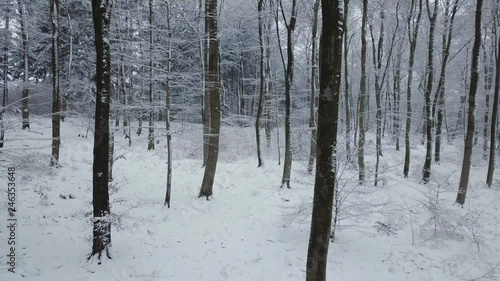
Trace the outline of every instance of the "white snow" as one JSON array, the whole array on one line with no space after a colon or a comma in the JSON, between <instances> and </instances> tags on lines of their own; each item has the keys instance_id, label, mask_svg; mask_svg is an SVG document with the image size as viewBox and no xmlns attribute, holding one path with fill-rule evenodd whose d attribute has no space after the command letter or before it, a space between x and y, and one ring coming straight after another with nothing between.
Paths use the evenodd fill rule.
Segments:
<instances>
[{"instance_id":1,"label":"white snow","mask_svg":"<svg viewBox=\"0 0 500 281\"><path fill-rule=\"evenodd\" d=\"M214 188L214 195L210 201L197 197L203 175L201 164L201 125L172 123L174 157L173 164L172 205L170 209L163 206L166 184L166 142L164 123L157 123L156 135L160 141L156 151L147 151L147 130L138 138L134 132L131 149L119 129L115 133L115 155L114 178L110 190L112 229L111 261L105 258L99 266L95 257L87 261L91 249L92 227L92 161L93 135L83 139L86 121L70 118L62 124L60 168L50 168L50 122L48 118L31 116L31 130L21 130L21 116L8 116L5 146L1 158L0 203L0 280L58 281L195 280L219 280L242 281L258 280L287 281L304 280L314 178L306 172L307 161L308 129L294 130L294 138L303 138L293 144L295 153L290 189L280 189L282 166L277 165L275 134L271 149L267 149L262 139L265 168L257 168L253 128L222 128L220 157ZM444 146L442 165L433 165L431 184L419 184L425 149L414 141L410 178L405 180L402 175L404 149L396 152L388 135L384 141L384 156L381 160L379 187L357 185L357 175L351 164L346 164L343 140L339 140L338 163L340 197L339 218L335 242L330 244L328 274L328 280L447 280L500 280L498 269L500 262L499 208L500 194L498 180L491 189L483 187L486 173L486 162L481 160L480 149L476 147L466 205L462 208L454 204L461 162L461 140ZM15 274L8 272L6 260L7 210L7 166L16 167L17 203L17 261ZM367 142L367 178L372 180L376 146Z\"/></svg>"}]
</instances>

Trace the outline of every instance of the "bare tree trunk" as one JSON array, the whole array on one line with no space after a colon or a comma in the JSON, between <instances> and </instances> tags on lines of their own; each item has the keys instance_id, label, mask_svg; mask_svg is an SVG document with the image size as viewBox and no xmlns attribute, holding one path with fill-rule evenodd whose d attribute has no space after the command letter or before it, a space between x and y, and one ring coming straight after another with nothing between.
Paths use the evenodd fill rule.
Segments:
<instances>
[{"instance_id":1,"label":"bare tree trunk","mask_svg":"<svg viewBox=\"0 0 500 281\"><path fill-rule=\"evenodd\" d=\"M412 95L413 70L415 58L415 53L417 42L418 35L418 31L420 26L421 15L422 11L422 0L418 0L418 7L416 7L416 0L412 0L410 14L407 20L409 38L410 48L410 52L408 69L407 96L407 109L405 131L405 156L403 173L405 178L407 178L409 174L410 158L410 150L411 152L410 143L411 128L412 110L412 104L411 99ZM417 13L416 22L414 17L415 11Z\"/></svg>"},{"instance_id":2,"label":"bare tree trunk","mask_svg":"<svg viewBox=\"0 0 500 281\"><path fill-rule=\"evenodd\" d=\"M95 34L96 62L96 105L95 122L93 172L93 240L92 252L89 259L96 254L100 260L103 251L110 258L109 249L111 245L111 226L108 183L108 171L109 139L110 133L109 129L110 113L111 87L111 61L109 41L110 21L112 4L112 0L92 0L92 11Z\"/></svg>"},{"instance_id":3,"label":"bare tree trunk","mask_svg":"<svg viewBox=\"0 0 500 281\"><path fill-rule=\"evenodd\" d=\"M195 20L196 20L196 28L192 28L195 33L198 34L198 45L200 60L200 68L202 72L202 78L201 82L202 86L201 103L201 117L203 129L202 143L203 155L203 166L207 165L206 164L208 153L209 114L209 94L206 87L207 77L206 78L207 56L207 34L206 13L202 17L203 6L204 0L198 0L198 7ZM205 21L204 27L205 29L203 35L201 33L201 24L200 24L203 18Z\"/></svg>"},{"instance_id":4,"label":"bare tree trunk","mask_svg":"<svg viewBox=\"0 0 500 281\"><path fill-rule=\"evenodd\" d=\"M4 19L5 27L4 42L4 46L3 50L4 52L2 64L3 72L2 78L3 85L3 89L2 108L0 112L0 148L2 148L4 144L5 131L4 116L3 116L5 112L8 101L8 54L10 37L9 26L9 15L10 11L6 3Z\"/></svg>"},{"instance_id":5,"label":"bare tree trunk","mask_svg":"<svg viewBox=\"0 0 500 281\"><path fill-rule=\"evenodd\" d=\"M259 68L260 82L260 88L259 99L255 124L256 138L257 153L258 163L258 167L261 167L263 164L261 157L260 136L260 120L262 113L264 100L266 87L265 72L265 50L263 34L263 12L264 0L258 0L258 31L259 37L260 55Z\"/></svg>"},{"instance_id":6,"label":"bare tree trunk","mask_svg":"<svg viewBox=\"0 0 500 281\"><path fill-rule=\"evenodd\" d=\"M148 144L147 150L155 150L154 124L154 120L153 97L153 84L154 86L153 77L153 20L153 0L149 0L149 41L150 47L149 76L149 105L150 109L149 116Z\"/></svg>"},{"instance_id":7,"label":"bare tree trunk","mask_svg":"<svg viewBox=\"0 0 500 281\"><path fill-rule=\"evenodd\" d=\"M393 98L393 139L395 143L395 147L396 151L400 151L400 112L401 90L401 63L402 53L403 39L402 37L398 47L398 52L396 56L395 68L393 76L393 87L394 91Z\"/></svg>"},{"instance_id":8,"label":"bare tree trunk","mask_svg":"<svg viewBox=\"0 0 500 281\"><path fill-rule=\"evenodd\" d=\"M365 134L366 131L365 126L365 111L366 107L365 103L366 95L366 54L367 50L366 33L368 2L367 0L363 0L362 16L361 37L361 70L360 89L360 93L358 115L358 127L359 131L358 138L359 136L358 145L358 158L359 180L359 184L363 184L365 180L365 167L364 156Z\"/></svg>"},{"instance_id":9,"label":"bare tree trunk","mask_svg":"<svg viewBox=\"0 0 500 281\"><path fill-rule=\"evenodd\" d=\"M431 172L432 154L432 139L433 117L431 114L431 95L433 87L434 77L434 65L433 61L434 57L434 41L435 35L434 33L436 25L438 10L438 2L435 2L433 12L431 17L430 11L430 7L429 0L427 0L427 7L430 23L428 47L427 79L427 83L425 91L425 108L426 140L426 153L425 160L422 172L422 180L425 184L429 182Z\"/></svg>"},{"instance_id":10,"label":"bare tree trunk","mask_svg":"<svg viewBox=\"0 0 500 281\"><path fill-rule=\"evenodd\" d=\"M444 98L445 94L446 72L446 67L448 62L449 52L451 44L452 35L454 19L457 11L458 5L459 0L455 0L451 13L449 12L450 4L449 0L445 1L445 9L444 32L442 38L442 50L441 71L439 80L433 105L432 116L435 116L435 110L437 106L436 140L435 141L435 151L434 155L436 164L440 162L440 155L441 141L442 127L444 116L444 106L445 102Z\"/></svg>"},{"instance_id":11,"label":"bare tree trunk","mask_svg":"<svg viewBox=\"0 0 500 281\"><path fill-rule=\"evenodd\" d=\"M273 116L272 108L273 100L271 89L272 88L271 61L271 42L270 38L271 34L272 17L270 17L268 13L274 10L272 6L273 5L272 0L269 5L269 11L267 14L267 20L264 26L265 28L265 36L266 56L265 54L266 62L265 72L266 80L266 91L264 111L265 111L265 124L266 144L267 148L270 148L271 144Z\"/></svg>"},{"instance_id":12,"label":"bare tree trunk","mask_svg":"<svg viewBox=\"0 0 500 281\"><path fill-rule=\"evenodd\" d=\"M292 0L292 9L289 21L286 20L283 9L281 0L280 1L280 5L282 12L283 18L285 21L285 26L287 30L287 62L285 70L285 150L284 165L281 188L285 185L290 189L290 181L292 160L291 141L291 92L293 84L294 65L293 42L293 38L296 24L297 8L296 0Z\"/></svg>"},{"instance_id":13,"label":"bare tree trunk","mask_svg":"<svg viewBox=\"0 0 500 281\"><path fill-rule=\"evenodd\" d=\"M489 161L486 184L491 188L495 166L495 158L496 140L498 113L498 109L500 86L500 53L497 49L495 54L496 56L496 70L493 103L491 122L490 137ZM498 40L497 48L500 46L500 36L495 32L495 37L499 36L493 40ZM495 20L496 24L498 22Z\"/></svg>"},{"instance_id":14,"label":"bare tree trunk","mask_svg":"<svg viewBox=\"0 0 500 281\"><path fill-rule=\"evenodd\" d=\"M387 122L387 116L392 116L391 113L392 105L391 96L391 91L389 85L389 81L387 81L386 86L385 102L384 103L382 118L383 118L383 123L382 127L381 138L383 139L385 138L385 134ZM389 114L388 112L389 110Z\"/></svg>"},{"instance_id":15,"label":"bare tree trunk","mask_svg":"<svg viewBox=\"0 0 500 281\"><path fill-rule=\"evenodd\" d=\"M60 116L61 107L60 86L59 63L59 25L58 21L59 15L59 0L51 0L51 7L50 7L52 27L52 63L51 61L52 71L53 94L52 101L52 139L51 166L58 165L59 158L60 138L60 125L61 121Z\"/></svg>"},{"instance_id":16,"label":"bare tree trunk","mask_svg":"<svg viewBox=\"0 0 500 281\"><path fill-rule=\"evenodd\" d=\"M199 197L205 196L208 199L212 194L213 185L214 181L218 157L220 126L220 82L219 65L220 61L219 50L218 22L217 7L217 0L205 0L206 15L208 46L207 80L206 87L210 94L210 128L208 136L209 142L209 146L206 166L202 184L199 195Z\"/></svg>"},{"instance_id":17,"label":"bare tree trunk","mask_svg":"<svg viewBox=\"0 0 500 281\"><path fill-rule=\"evenodd\" d=\"M382 72L382 68L384 59L384 39L385 33L384 29L385 15L385 3L382 3L380 15L381 24L378 41L376 44L373 35L373 27L370 23L370 34L372 42L373 59L373 63L375 71L375 88L376 110L376 160L374 186L377 186L378 182L378 176L380 160L380 157L383 156L381 143L382 135L382 109L381 105L382 95L382 90L390 63L396 34L399 27L399 1L396 6L396 27L393 34L384 70Z\"/></svg>"},{"instance_id":18,"label":"bare tree trunk","mask_svg":"<svg viewBox=\"0 0 500 281\"><path fill-rule=\"evenodd\" d=\"M325 281L326 277L328 252L332 220L333 202L335 194L336 176L336 161L338 120L342 64L342 54L343 20L342 9L339 5L338 0L322 0L322 24L323 28L320 41L320 92L318 108L318 136L317 141L318 153L314 192L311 226L307 258L306 281Z\"/></svg>"},{"instance_id":19,"label":"bare tree trunk","mask_svg":"<svg viewBox=\"0 0 500 281\"><path fill-rule=\"evenodd\" d=\"M172 33L170 21L171 21L170 3L169 0L166 0L167 16L168 47L167 72L165 84L166 96L166 108L165 112L167 141L167 175L166 194L164 206L165 205L170 208L171 195L172 175L172 151L171 144L172 134L170 126L170 113L171 103L170 80L171 71L172 49Z\"/></svg>"},{"instance_id":20,"label":"bare tree trunk","mask_svg":"<svg viewBox=\"0 0 500 281\"><path fill-rule=\"evenodd\" d=\"M467 188L469 180L471 161L473 146L473 138L475 123L476 94L477 90L479 75L478 67L479 55L481 44L481 22L482 8L483 0L477 0L476 4L475 25L474 45L472 51L471 78L469 96L469 105L468 112L467 129L464 149L464 153L461 173L458 192L456 202L462 205L465 203Z\"/></svg>"},{"instance_id":21,"label":"bare tree trunk","mask_svg":"<svg viewBox=\"0 0 500 281\"><path fill-rule=\"evenodd\" d=\"M311 66L310 96L309 119L309 129L311 133L310 153L307 171L310 173L312 173L313 168L316 157L317 150L316 149L316 136L317 132L316 123L316 89L317 55L316 47L317 35L317 25L320 0L316 0L313 7L312 35Z\"/></svg>"},{"instance_id":22,"label":"bare tree trunk","mask_svg":"<svg viewBox=\"0 0 500 281\"><path fill-rule=\"evenodd\" d=\"M112 182L113 180L113 175L114 155L114 134L115 128L113 127L112 114L111 110L109 115L110 117L110 127L109 131L110 133L109 142L109 146L108 161L109 163L108 168L108 182ZM111 106L112 101L110 98L110 108Z\"/></svg>"},{"instance_id":23,"label":"bare tree trunk","mask_svg":"<svg viewBox=\"0 0 500 281\"><path fill-rule=\"evenodd\" d=\"M484 70L484 80L485 102L485 110L483 120L483 159L487 161L488 155L488 140L489 118L490 94L492 87L493 83L494 67L494 57L495 51L494 40L491 40L492 44L491 45L491 51L489 55L488 55L484 44L483 46Z\"/></svg>"},{"instance_id":24,"label":"bare tree trunk","mask_svg":"<svg viewBox=\"0 0 500 281\"><path fill-rule=\"evenodd\" d=\"M18 6L20 18L21 36L23 43L23 55L24 75L22 95L22 129L30 129L29 114L29 90L28 86L29 80L29 71L28 50L29 52L28 43L28 34L26 16L26 11L22 0L18 0Z\"/></svg>"},{"instance_id":25,"label":"bare tree trunk","mask_svg":"<svg viewBox=\"0 0 500 281\"><path fill-rule=\"evenodd\" d=\"M350 106L351 104L350 99L350 95L349 72L348 63L349 43L347 39L348 37L348 26L347 21L349 13L349 4L350 0L344 0L344 13L343 17L344 37L344 56L343 54L344 60L344 88L345 100L344 104L345 108L345 116L346 128L345 126L346 134L346 151L349 159L351 156L351 113Z\"/></svg>"}]
</instances>

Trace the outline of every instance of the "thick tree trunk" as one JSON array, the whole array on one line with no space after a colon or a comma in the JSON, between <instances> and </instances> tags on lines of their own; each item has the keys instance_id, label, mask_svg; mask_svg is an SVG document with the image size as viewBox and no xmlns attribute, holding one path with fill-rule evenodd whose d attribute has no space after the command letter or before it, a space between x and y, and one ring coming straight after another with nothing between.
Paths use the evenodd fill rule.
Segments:
<instances>
[{"instance_id":1,"label":"thick tree trunk","mask_svg":"<svg viewBox=\"0 0 500 281\"><path fill-rule=\"evenodd\" d=\"M364 156L365 134L366 131L365 126L365 112L366 106L365 102L367 90L366 89L366 54L367 50L366 33L367 18L368 4L368 0L363 0L362 16L361 35L361 67L360 90L359 104L358 115L358 127L359 131L358 136L359 137L358 144L358 158L359 180L359 184L363 184L365 180L365 167Z\"/></svg>"},{"instance_id":2,"label":"thick tree trunk","mask_svg":"<svg viewBox=\"0 0 500 281\"><path fill-rule=\"evenodd\" d=\"M490 138L489 158L489 162L486 182L489 187L492 185L494 169L495 169L495 158L496 140L498 113L498 109L500 86L500 51L496 50L496 70L494 91L493 104L491 121ZM496 35L498 36L498 46L500 46L500 36Z\"/></svg>"},{"instance_id":3,"label":"thick tree trunk","mask_svg":"<svg viewBox=\"0 0 500 281\"><path fill-rule=\"evenodd\" d=\"M425 91L425 108L424 112L425 120L426 128L425 126L426 138L426 153L425 160L422 172L422 180L425 184L429 182L431 172L432 154L432 139L433 117L431 114L431 95L433 87L434 77L434 62L433 64L434 56L434 43L435 33L434 33L436 25L438 10L438 2L435 2L434 7L432 14L429 19L430 21L428 48L427 77L427 83ZM427 0L427 5L428 13L430 16L430 5L428 0Z\"/></svg>"},{"instance_id":4,"label":"thick tree trunk","mask_svg":"<svg viewBox=\"0 0 500 281\"><path fill-rule=\"evenodd\" d=\"M310 93L309 116L309 129L311 133L310 153L309 158L308 167L307 169L309 173L312 173L317 151L316 146L316 136L317 132L316 123L316 89L317 55L316 47L317 35L317 25L319 8L320 0L316 0L313 7L312 37L311 62L311 70Z\"/></svg>"},{"instance_id":5,"label":"thick tree trunk","mask_svg":"<svg viewBox=\"0 0 500 281\"><path fill-rule=\"evenodd\" d=\"M52 71L53 94L52 99L52 140L51 165L58 165L60 144L60 128L61 120L60 116L61 108L60 83L59 66L59 25L58 21L59 15L59 0L51 0L51 7L50 7L52 27L52 59L51 63Z\"/></svg>"},{"instance_id":6,"label":"thick tree trunk","mask_svg":"<svg viewBox=\"0 0 500 281\"><path fill-rule=\"evenodd\" d=\"M471 161L473 146L473 138L475 123L475 118L476 96L479 76L478 65L481 40L481 22L482 8L483 0L477 0L476 4L475 25L474 43L472 51L471 76L470 84L467 129L464 149L464 153L461 173L458 192L456 202L462 205L465 203L467 188L469 180Z\"/></svg>"},{"instance_id":7,"label":"thick tree trunk","mask_svg":"<svg viewBox=\"0 0 500 281\"><path fill-rule=\"evenodd\" d=\"M415 53L417 42L418 35L418 31L420 26L421 15L422 11L422 0L418 0L418 8L416 5L416 0L412 0L410 14L407 20L409 38L410 48L409 63L408 68L407 91L407 98L406 102L407 108L405 130L405 156L403 172L405 178L409 177L409 172L411 152L410 143L411 130L412 108L412 100L411 102L412 94L413 70L415 59ZM414 15L416 11L418 13L415 21Z\"/></svg>"},{"instance_id":8,"label":"thick tree trunk","mask_svg":"<svg viewBox=\"0 0 500 281\"><path fill-rule=\"evenodd\" d=\"M219 65L220 61L219 50L218 22L217 5L217 0L205 0L207 30L208 46L207 80L206 87L208 89L210 98L210 116L209 125L210 123L208 138L209 147L203 180L199 195L199 197L205 196L208 199L212 194L213 185L214 181L218 158L221 111L220 110L220 80Z\"/></svg>"},{"instance_id":9,"label":"thick tree trunk","mask_svg":"<svg viewBox=\"0 0 500 281\"><path fill-rule=\"evenodd\" d=\"M336 162L338 118L342 64L342 51L343 21L342 10L338 0L322 0L322 24L323 28L320 41L320 92L318 110L317 166L316 170L311 227L307 258L306 281L326 281L328 251L330 240L330 233L332 221L333 201L335 193L336 177Z\"/></svg>"},{"instance_id":10,"label":"thick tree trunk","mask_svg":"<svg viewBox=\"0 0 500 281\"><path fill-rule=\"evenodd\" d=\"M110 133L109 129L110 113L111 85L111 61L109 41L110 20L112 4L112 0L92 0L92 11L95 35L96 61L96 103L95 122L93 172L93 215L94 219L92 252L89 258L97 254L99 260L104 250L109 259L110 257L109 249L111 245L111 225L110 212L108 182L108 171L109 139Z\"/></svg>"}]
</instances>

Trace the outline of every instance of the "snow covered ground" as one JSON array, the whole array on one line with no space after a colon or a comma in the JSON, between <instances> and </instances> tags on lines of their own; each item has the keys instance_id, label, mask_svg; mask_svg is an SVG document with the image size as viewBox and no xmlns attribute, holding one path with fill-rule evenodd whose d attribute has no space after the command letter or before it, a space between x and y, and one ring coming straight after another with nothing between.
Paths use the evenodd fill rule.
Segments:
<instances>
[{"instance_id":1,"label":"snow covered ground","mask_svg":"<svg viewBox=\"0 0 500 281\"><path fill-rule=\"evenodd\" d=\"M280 189L282 166L277 166L276 135L270 149L264 148L265 168L256 168L253 128L222 128L220 161L218 166L213 198L209 201L197 197L203 174L201 166L201 127L190 124L175 123L172 201L171 209L163 206L166 176L165 130L157 129L156 135L159 142L155 151L146 151L146 133L139 137L134 134L132 148L120 131L116 131L116 157L111 194L113 219L111 260L104 259L100 266L95 258L86 261L91 249L92 147L92 133L85 139L87 120L70 118L62 125L61 168L49 168L50 141L50 120L46 118L32 118L32 131L20 131L20 116L9 119L5 146L0 154L1 173L0 218L0 280L61 281L77 280L116 281L178 280L285 281L304 280L314 177L306 172L307 138L294 143L297 154L292 169L292 189ZM431 183L427 186L419 183L425 148L415 141L412 151L412 165L410 179L402 178L403 151L395 151L390 138L385 138L379 186L357 186L356 172L341 151L339 187L339 222L334 243L330 245L328 280L450 280L500 280L500 190L498 180L492 188L485 188L486 165L480 147L476 147L466 205L462 208L454 204L461 164L461 141L457 140L451 145L445 145L441 165L433 164ZM17 258L15 273L8 272L7 255L7 169L10 165L16 168L17 204L16 254ZM368 178L373 179L374 144L368 143ZM307 135L305 131L296 133L295 137Z\"/></svg>"}]
</instances>

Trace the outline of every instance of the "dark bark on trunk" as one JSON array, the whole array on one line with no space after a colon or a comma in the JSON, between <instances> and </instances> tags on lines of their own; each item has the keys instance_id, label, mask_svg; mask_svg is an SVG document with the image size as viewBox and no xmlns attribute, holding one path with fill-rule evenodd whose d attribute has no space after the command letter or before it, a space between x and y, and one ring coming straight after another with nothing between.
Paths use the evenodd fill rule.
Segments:
<instances>
[{"instance_id":1,"label":"dark bark on trunk","mask_svg":"<svg viewBox=\"0 0 500 281\"><path fill-rule=\"evenodd\" d=\"M210 64L209 57L209 48L208 44L210 43L209 30L209 22L210 18L208 14L207 4L207 0L203 0L205 1L205 9L204 13L205 23L205 43L203 44L202 57L204 81L204 90L202 102L202 112L203 134L203 166L207 165L209 149L210 133L210 129L211 125L210 122L211 118L210 113L211 113L210 104L211 97L210 96L210 90L207 84L211 82L208 76ZM200 0L199 8L201 9L201 5L202 1ZM240 102L238 99L238 104Z\"/></svg>"},{"instance_id":2,"label":"dark bark on trunk","mask_svg":"<svg viewBox=\"0 0 500 281\"><path fill-rule=\"evenodd\" d=\"M449 12L449 0L445 1L445 11L444 32L442 38L442 52L441 69L440 76L433 105L432 116L437 118L436 127L436 133L434 157L435 162L440 163L441 138L442 132L442 127L444 116L445 93L446 71L451 43L453 27L454 20L458 6L458 1L460 0L455 0L452 8L451 15ZM437 117L435 113L437 107Z\"/></svg>"},{"instance_id":3,"label":"dark bark on trunk","mask_svg":"<svg viewBox=\"0 0 500 281\"><path fill-rule=\"evenodd\" d=\"M316 0L313 7L312 35L311 64L310 96L309 113L309 129L311 133L310 152L308 165L307 169L309 173L312 173L317 151L316 146L316 136L317 132L316 123L316 105L317 101L316 94L316 86L317 80L316 76L317 70L317 53L316 48L317 42L317 25L320 0Z\"/></svg>"},{"instance_id":4,"label":"dark bark on trunk","mask_svg":"<svg viewBox=\"0 0 500 281\"><path fill-rule=\"evenodd\" d=\"M108 170L108 182L112 182L113 180L113 175L114 155L114 135L115 127L113 127L113 121L110 121L110 128L109 148L108 163L109 161ZM110 110L110 120L112 119L112 114L113 114ZM110 98L110 108L111 106L112 101Z\"/></svg>"},{"instance_id":5,"label":"dark bark on trunk","mask_svg":"<svg viewBox=\"0 0 500 281\"><path fill-rule=\"evenodd\" d=\"M170 121L171 96L170 83L171 66L172 54L172 33L170 21L171 17L170 8L170 3L168 0L166 1L167 15L167 21L168 43L168 50L167 71L165 84L166 96L166 102L165 115L166 123L167 145L167 174L166 193L164 206L165 205L170 208L171 197L172 175L172 149L171 145L172 135Z\"/></svg>"},{"instance_id":6,"label":"dark bark on trunk","mask_svg":"<svg viewBox=\"0 0 500 281\"><path fill-rule=\"evenodd\" d=\"M347 39L348 35L348 26L347 21L349 13L349 4L350 0L344 0L344 13L343 17L344 37L344 56L343 54L344 60L344 90L345 100L344 105L345 109L346 135L346 150L349 160L351 156L351 114L350 105L351 107L350 95L349 72L348 63L349 43Z\"/></svg>"},{"instance_id":7,"label":"dark bark on trunk","mask_svg":"<svg viewBox=\"0 0 500 281\"><path fill-rule=\"evenodd\" d=\"M422 10L422 0L418 0L418 7L416 7L416 0L412 0L411 9L410 14L407 20L408 28L408 32L410 47L409 64L408 68L407 95L407 101L406 99L407 108L405 130L405 156L403 173L405 178L407 178L409 174L410 161L411 153L410 142L411 130L412 108L412 102L411 100L412 96L413 70L415 59L415 53L417 42ZM418 13L416 17L416 22L414 16L415 12Z\"/></svg>"},{"instance_id":8,"label":"dark bark on trunk","mask_svg":"<svg viewBox=\"0 0 500 281\"><path fill-rule=\"evenodd\" d=\"M210 113L208 141L209 145L207 159L202 185L200 190L199 197L205 196L208 199L212 194L213 185L214 181L218 157L221 114L220 113L220 82L219 65L220 61L219 50L218 23L217 4L217 0L205 0L206 18L207 27L208 49L207 78L206 88L209 92L210 100Z\"/></svg>"},{"instance_id":9,"label":"dark bark on trunk","mask_svg":"<svg viewBox=\"0 0 500 281\"><path fill-rule=\"evenodd\" d=\"M472 51L471 76L470 84L467 129L464 149L464 153L461 173L458 192L456 202L462 205L465 203L467 188L469 180L471 161L473 146L473 138L475 122L476 95L479 77L478 65L481 40L481 22L482 8L483 0L477 0L476 6L475 23L475 28L474 43Z\"/></svg>"},{"instance_id":10,"label":"dark bark on trunk","mask_svg":"<svg viewBox=\"0 0 500 281\"><path fill-rule=\"evenodd\" d=\"M271 76L271 48L270 33L271 19L270 16L265 26L264 24L265 30L265 36L266 56L265 54L266 62L265 73L266 85L264 110L265 112L265 125L266 145L269 149L271 145L272 123L273 118L272 109L272 96L271 89L272 85ZM272 11L272 4L270 4L269 10Z\"/></svg>"},{"instance_id":11,"label":"dark bark on trunk","mask_svg":"<svg viewBox=\"0 0 500 281\"><path fill-rule=\"evenodd\" d=\"M383 156L381 143L382 135L382 108L381 104L382 96L382 90L390 63L396 34L399 27L399 1L396 7L396 27L392 37L386 63L382 73L382 69L384 58L384 35L385 37L384 27L385 17L384 6L381 7L380 17L381 25L377 45L375 42L373 35L373 26L370 24L370 32L372 43L373 59L373 63L375 70L375 88L376 110L376 161L374 186L377 186L378 182L378 176L380 160L380 157Z\"/></svg>"},{"instance_id":12,"label":"dark bark on trunk","mask_svg":"<svg viewBox=\"0 0 500 281\"><path fill-rule=\"evenodd\" d=\"M435 2L432 14L432 17L430 14L430 8L429 0L427 0L427 7L429 16L430 24L428 47L427 79L427 83L425 91L425 112L425 120L426 128L425 126L426 142L426 153L425 160L422 172L422 180L424 184L428 183L430 178L431 171L432 157L432 139L433 117L431 114L431 95L433 87L434 75L434 62L433 64L434 56L434 43L435 33L434 33L436 25L438 10L438 2Z\"/></svg>"},{"instance_id":13,"label":"dark bark on trunk","mask_svg":"<svg viewBox=\"0 0 500 281\"><path fill-rule=\"evenodd\" d=\"M93 172L93 215L94 219L93 232L93 241L92 252L89 259L96 254L100 260L103 250L110 259L109 249L111 245L111 227L108 182L108 169L109 141L110 133L109 129L110 113L111 85L111 65L109 39L110 20L112 4L112 0L92 0L92 11L95 35L96 61L96 105L95 122Z\"/></svg>"},{"instance_id":14,"label":"dark bark on trunk","mask_svg":"<svg viewBox=\"0 0 500 281\"><path fill-rule=\"evenodd\" d=\"M148 145L147 150L155 150L154 124L154 120L153 97L153 51L154 50L153 43L153 0L149 0L149 41L150 47L149 52L150 50L149 73L149 105L150 109L149 116L149 122L148 127L149 125L148 136Z\"/></svg>"},{"instance_id":15,"label":"dark bark on trunk","mask_svg":"<svg viewBox=\"0 0 500 281\"><path fill-rule=\"evenodd\" d=\"M336 176L336 161L338 118L338 113L340 94L342 63L342 44L343 28L342 11L338 0L322 0L322 24L323 28L320 41L320 92L318 108L318 134L317 143L318 153L314 192L311 226L307 259L306 281L326 281L328 251L330 240L330 235L332 220L333 203L335 194Z\"/></svg>"},{"instance_id":16,"label":"dark bark on trunk","mask_svg":"<svg viewBox=\"0 0 500 281\"><path fill-rule=\"evenodd\" d=\"M293 38L296 24L297 8L296 0L292 0L292 9L290 18L288 23L286 20L284 13L282 8L282 14L287 31L287 61L285 75L285 149L284 166L281 187L286 186L290 189L290 181L292 161L291 140L291 93L293 85L294 65ZM281 0L280 0L281 9L282 5Z\"/></svg>"},{"instance_id":17,"label":"dark bark on trunk","mask_svg":"<svg viewBox=\"0 0 500 281\"><path fill-rule=\"evenodd\" d=\"M365 102L366 96L366 54L367 50L366 33L368 2L367 0L363 0L362 16L361 37L361 70L360 89L360 93L358 115L358 127L359 131L358 136L359 137L358 144L358 160L359 180L359 184L363 184L365 180L365 168L364 157L365 135L366 130L365 127L365 112L366 106Z\"/></svg>"},{"instance_id":18,"label":"dark bark on trunk","mask_svg":"<svg viewBox=\"0 0 500 281\"><path fill-rule=\"evenodd\" d=\"M494 64L495 40L491 40L492 44L491 45L491 50L489 54L488 54L484 45L483 45L484 71L484 80L485 102L485 106L486 104L483 120L483 159L486 160L488 156L488 140L489 120L490 94L492 87L493 83L494 69Z\"/></svg>"},{"instance_id":19,"label":"dark bark on trunk","mask_svg":"<svg viewBox=\"0 0 500 281\"><path fill-rule=\"evenodd\" d=\"M393 140L395 143L395 147L396 151L400 151L400 126L401 128L400 119L400 112L401 90L401 63L402 53L403 39L401 39L396 57L395 68L393 76L393 87L394 91L393 98Z\"/></svg>"},{"instance_id":20,"label":"dark bark on trunk","mask_svg":"<svg viewBox=\"0 0 500 281\"><path fill-rule=\"evenodd\" d=\"M496 70L495 81L492 114L491 120L490 139L489 158L489 162L486 182L489 187L492 185L493 177L495 166L495 160L496 138L498 114L498 109L500 86L500 52L498 49L496 52ZM500 36L496 35L498 38L498 42L497 49L500 45Z\"/></svg>"},{"instance_id":21,"label":"dark bark on trunk","mask_svg":"<svg viewBox=\"0 0 500 281\"><path fill-rule=\"evenodd\" d=\"M59 0L51 0L51 7L50 7L52 27L52 59L51 63L52 71L53 94L52 99L52 140L51 163L50 161L51 166L58 165L60 144L60 130L61 118L60 114L61 110L60 82L59 67L59 18Z\"/></svg>"},{"instance_id":22,"label":"dark bark on trunk","mask_svg":"<svg viewBox=\"0 0 500 281\"><path fill-rule=\"evenodd\" d=\"M30 129L29 114L29 90L28 86L29 80L29 76L28 69L29 71L28 50L28 33L26 23L27 25L26 18L27 14L22 0L18 0L18 8L20 17L21 39L22 37L23 54L24 78L23 82L22 99L22 129Z\"/></svg>"},{"instance_id":23,"label":"dark bark on trunk","mask_svg":"<svg viewBox=\"0 0 500 281\"><path fill-rule=\"evenodd\" d=\"M4 115L8 101L8 60L9 40L10 42L9 36L10 32L9 31L9 15L10 11L7 7L5 10L5 24L4 45L3 49L4 53L2 64L3 62L3 76L2 74L3 89L2 108L0 112L0 148L4 147L5 128L4 119Z\"/></svg>"},{"instance_id":24,"label":"dark bark on trunk","mask_svg":"<svg viewBox=\"0 0 500 281\"><path fill-rule=\"evenodd\" d=\"M265 89L266 91L265 68L265 50L263 34L263 12L264 0L258 0L258 27L260 54L259 68L260 82L260 89L256 120L255 123L256 139L257 153L258 163L258 167L260 167L264 164L261 158L260 133L260 121L263 109L264 97L266 96Z\"/></svg>"}]
</instances>

